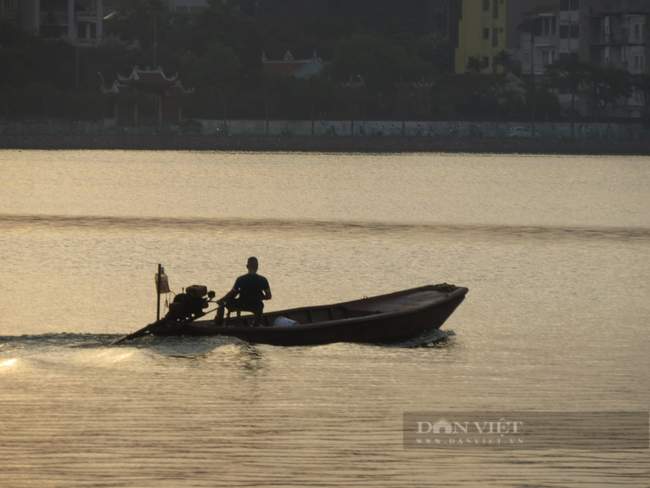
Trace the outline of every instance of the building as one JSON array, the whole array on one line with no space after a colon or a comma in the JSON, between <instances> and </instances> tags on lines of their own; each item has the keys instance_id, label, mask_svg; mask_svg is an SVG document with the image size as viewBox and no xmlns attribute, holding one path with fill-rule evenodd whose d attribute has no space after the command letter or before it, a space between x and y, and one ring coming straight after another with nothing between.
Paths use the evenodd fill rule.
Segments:
<instances>
[{"instance_id":1,"label":"building","mask_svg":"<svg viewBox=\"0 0 650 488\"><path fill-rule=\"evenodd\" d=\"M67 38L81 45L95 45L102 41L102 25L103 9L101 0L21 0L19 10L19 24L27 31L31 33L37 33L46 38ZM1 1L16 1L18 0L0 0Z\"/></svg>"},{"instance_id":2,"label":"building","mask_svg":"<svg viewBox=\"0 0 650 488\"><path fill-rule=\"evenodd\" d=\"M192 15L197 15L199 14L208 7L206 0L169 0L170 5L170 9L176 11L180 13L186 13Z\"/></svg>"},{"instance_id":3,"label":"building","mask_svg":"<svg viewBox=\"0 0 650 488\"><path fill-rule=\"evenodd\" d=\"M19 23L23 29L31 33L37 33L46 38L67 38L82 46L93 46L103 42L103 21L117 10L122 0L0 0L0 24L9 21ZM171 10L192 14L198 14L208 7L206 0L169 0L169 6Z\"/></svg>"},{"instance_id":4,"label":"building","mask_svg":"<svg viewBox=\"0 0 650 488\"><path fill-rule=\"evenodd\" d=\"M458 24L458 39L455 51L455 73L466 73L470 58L477 58L482 64L484 73L495 73L494 58L498 53L506 48L506 16L507 0L461 0Z\"/></svg>"},{"instance_id":5,"label":"building","mask_svg":"<svg viewBox=\"0 0 650 488\"><path fill-rule=\"evenodd\" d=\"M650 1L621 0L615 3L598 0L592 0L588 2L583 1L590 10L584 10L585 17L584 24L589 36L581 57L593 64L604 67L611 67L625 70L634 75L650 72L647 59L650 36L648 29L650 22ZM618 104L616 116L643 117L643 109L646 102L640 93L635 92L623 103Z\"/></svg>"},{"instance_id":6,"label":"building","mask_svg":"<svg viewBox=\"0 0 650 488\"><path fill-rule=\"evenodd\" d=\"M295 60L290 52L287 50L283 60L268 60L263 52L263 72L283 76L292 76L296 78L306 78L318 74L324 66L323 62L317 55L315 50L311 59Z\"/></svg>"},{"instance_id":7,"label":"building","mask_svg":"<svg viewBox=\"0 0 650 488\"><path fill-rule=\"evenodd\" d=\"M626 70L634 74L649 72L645 61L649 38L647 27L650 15L650 2L646 0L619 0L615 2L600 0L582 0L580 11L580 20L582 32L586 42L581 44L580 59L599 66L608 66Z\"/></svg>"},{"instance_id":8,"label":"building","mask_svg":"<svg viewBox=\"0 0 650 488\"><path fill-rule=\"evenodd\" d=\"M529 79L533 76L543 76L546 70L546 65L559 58L569 57L600 67L611 67L637 74L650 72L646 58L650 39L647 27L650 22L650 0L619 0L615 2L608 0L520 0L509 4L507 26L507 50L518 59L521 65L522 78ZM644 101L639 93L635 93L628 99L617 104L616 116L641 116ZM570 94L559 93L558 97L562 106L567 109L572 99ZM588 113L587 101L578 99L578 107L583 116Z\"/></svg>"},{"instance_id":9,"label":"building","mask_svg":"<svg viewBox=\"0 0 650 488\"><path fill-rule=\"evenodd\" d=\"M147 68L142 70L135 66L130 75L126 77L118 74L118 78L110 88L101 87L103 94L112 100L114 108L114 120L116 124L129 125L139 125L143 122L147 125L181 125L182 119L182 107L179 102L183 97L193 93L194 88L185 89L182 84L177 74L169 77L165 75L162 68L152 69ZM143 105L147 105L146 100L141 100L141 105L131 98L131 106L120 106L120 99L133 94L144 94L154 98L156 107L153 114L142 113Z\"/></svg>"},{"instance_id":10,"label":"building","mask_svg":"<svg viewBox=\"0 0 650 488\"><path fill-rule=\"evenodd\" d=\"M10 23L11 24L19 24L19 0L0 0L0 26Z\"/></svg>"},{"instance_id":11,"label":"building","mask_svg":"<svg viewBox=\"0 0 650 488\"><path fill-rule=\"evenodd\" d=\"M558 6L537 6L523 13L520 25L521 31L519 35L521 52L520 61L522 76L529 78L534 75L541 76L545 73L547 65L560 57L561 49L569 49L572 44L565 42L561 48L560 33L560 12Z\"/></svg>"}]
</instances>

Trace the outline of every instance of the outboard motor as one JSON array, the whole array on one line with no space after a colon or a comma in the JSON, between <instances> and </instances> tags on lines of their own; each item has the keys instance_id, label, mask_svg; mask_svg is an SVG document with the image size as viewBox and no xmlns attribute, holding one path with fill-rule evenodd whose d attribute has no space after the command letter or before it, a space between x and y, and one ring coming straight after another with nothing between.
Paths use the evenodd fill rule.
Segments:
<instances>
[{"instance_id":1,"label":"outboard motor","mask_svg":"<svg viewBox=\"0 0 650 488\"><path fill-rule=\"evenodd\" d=\"M173 321L193 321L205 315L203 309L207 308L209 303L216 295L213 291L208 292L207 287L202 285L192 285L187 288L185 293L178 294L174 297L173 301L169 306L169 311L165 319Z\"/></svg>"}]
</instances>

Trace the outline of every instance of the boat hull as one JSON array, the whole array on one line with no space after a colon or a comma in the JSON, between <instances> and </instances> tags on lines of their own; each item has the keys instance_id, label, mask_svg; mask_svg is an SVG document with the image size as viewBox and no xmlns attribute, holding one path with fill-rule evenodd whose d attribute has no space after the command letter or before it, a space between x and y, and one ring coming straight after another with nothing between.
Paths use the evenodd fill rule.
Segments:
<instances>
[{"instance_id":1,"label":"boat hull","mask_svg":"<svg viewBox=\"0 0 650 488\"><path fill-rule=\"evenodd\" d=\"M365 343L387 343L403 341L423 333L428 330L439 329L465 298L468 288L457 288L452 291L438 291L428 286L376 297L323 307L293 309L265 314L267 323L272 323L279 316L290 317L299 317L309 312L310 317L327 309L333 317L338 313L346 315L344 317L280 327L252 327L241 325L216 327L212 321L198 321L188 324L162 326L150 332L155 335L171 336L169 335L208 336L218 335L236 337L249 343L285 346L316 345L340 342ZM250 317L242 317L239 321L250 321Z\"/></svg>"}]
</instances>

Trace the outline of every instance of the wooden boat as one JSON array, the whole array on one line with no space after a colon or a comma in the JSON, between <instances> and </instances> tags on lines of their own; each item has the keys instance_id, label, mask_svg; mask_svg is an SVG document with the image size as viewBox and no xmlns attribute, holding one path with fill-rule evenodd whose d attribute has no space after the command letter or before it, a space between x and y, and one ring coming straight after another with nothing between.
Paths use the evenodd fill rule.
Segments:
<instances>
[{"instance_id":1,"label":"wooden boat","mask_svg":"<svg viewBox=\"0 0 650 488\"><path fill-rule=\"evenodd\" d=\"M139 336L147 333L160 336L207 336L218 335L235 337L250 343L267 344L285 346L314 345L341 342L370 343L383 343L398 342L418 335L427 330L439 329L465 298L468 288L445 284L431 285L400 291L394 293L330 305L298 308L264 313L260 327L250 327L254 316L246 315L228 320L224 326L216 326L212 320L198 320L188 323L170 322L153 324ZM280 317L297 322L292 325L280 326L274 325Z\"/></svg>"}]
</instances>

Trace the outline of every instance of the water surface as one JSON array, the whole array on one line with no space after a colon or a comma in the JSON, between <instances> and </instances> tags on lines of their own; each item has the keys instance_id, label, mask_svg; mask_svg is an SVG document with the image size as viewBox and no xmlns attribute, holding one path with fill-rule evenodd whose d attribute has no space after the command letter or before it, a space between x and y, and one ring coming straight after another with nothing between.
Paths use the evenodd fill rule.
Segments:
<instances>
[{"instance_id":1,"label":"water surface","mask_svg":"<svg viewBox=\"0 0 650 488\"><path fill-rule=\"evenodd\" d=\"M620 411L649 410L650 318L650 158L410 154L390 155L100 151L0 151L0 470L0 486L465 486L649 486L649 451L483 451L403 450L402 411ZM114 347L110 342L155 318L153 275L159 262L165 265L173 290L199 282L224 293L241 272L249 255L256 255L274 291L268 310L335 302L443 281L471 288L468 297L443 327L445 334L421 338L422 347L341 344L292 348L252 345L230 338L152 338Z\"/></svg>"}]
</instances>

